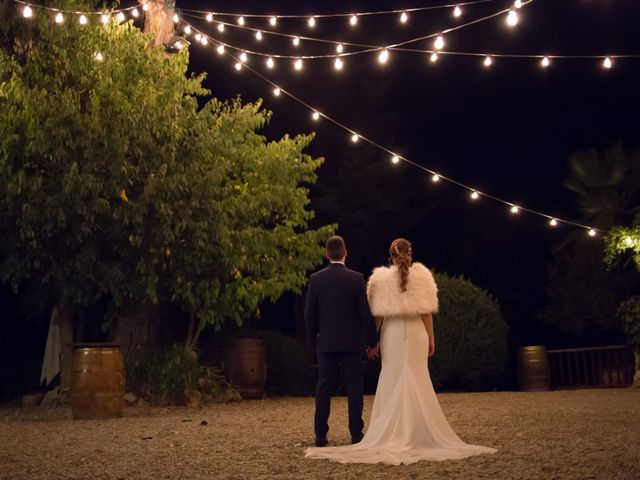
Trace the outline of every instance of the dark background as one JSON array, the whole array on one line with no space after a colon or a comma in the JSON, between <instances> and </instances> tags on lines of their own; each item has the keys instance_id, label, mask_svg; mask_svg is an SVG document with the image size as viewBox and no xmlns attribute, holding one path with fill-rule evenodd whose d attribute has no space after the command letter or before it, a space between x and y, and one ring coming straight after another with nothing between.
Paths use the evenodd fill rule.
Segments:
<instances>
[{"instance_id":1,"label":"dark background","mask_svg":"<svg viewBox=\"0 0 640 480\"><path fill-rule=\"evenodd\" d=\"M422 165L503 199L562 218L582 220L572 193L561 185L567 174L567 156L584 147L604 148L621 138L630 149L639 145L640 59L615 60L612 70L602 69L601 60L557 60L546 70L534 59L496 59L490 70L482 67L481 58L441 57L434 66L425 54L393 52L387 66L378 65L376 53L346 58L343 71L334 71L332 59L307 61L302 72L294 72L290 61L279 61L275 70L267 70L262 59L251 57L250 64L282 87L356 131ZM547 301L544 290L551 247L569 233L573 227L549 228L544 219L523 213L513 217L505 206L485 199L472 204L465 191L444 182L434 185L427 174L409 165L391 165L388 155L362 142L353 146L347 133L324 120L313 123L308 110L285 96L273 97L270 86L246 69L236 73L231 58L218 56L213 45L204 47L192 42L190 70L207 73L206 85L218 99L240 95L245 102L264 98L264 106L275 113L264 134L273 139L288 133L318 133L308 153L326 158L311 196L320 223L338 223L350 249L349 265L368 274L373 267L386 262L388 242L399 235L412 240L416 259L436 270L466 277L496 297L510 327L510 348L539 342L549 346L571 346L578 341L542 325L536 316ZM633 0L536 0L520 10L520 25L510 30L501 17L446 35L446 49L495 53L567 54L619 54L640 52L637 30L640 4ZM401 27L397 15L361 18L356 28L349 27L347 19L319 19L315 29L309 30L305 19L280 20L276 28L279 32L382 45L428 34L498 11L513 2L497 1L465 7L462 19L455 20L448 9L411 14L408 24ZM12 360L2 378L19 385L17 364L38 372L48 324L46 316L40 323L20 321L12 295L3 289L3 314L10 318L0 350ZM443 2L419 0L411 2L349 1L293 2L215 1L215 10L231 12L313 14L427 6ZM268 36L259 44L251 32L228 27L222 36L213 25L186 17L214 37L239 47L274 53L333 53L334 47L305 43L296 50L289 41ZM295 297L287 294L276 306L265 306L263 323L293 334L295 330ZM214 2L178 0L177 8L214 9ZM267 19L247 19L247 26L270 30ZM414 44L418 48L431 48L432 40Z\"/></svg>"}]
</instances>

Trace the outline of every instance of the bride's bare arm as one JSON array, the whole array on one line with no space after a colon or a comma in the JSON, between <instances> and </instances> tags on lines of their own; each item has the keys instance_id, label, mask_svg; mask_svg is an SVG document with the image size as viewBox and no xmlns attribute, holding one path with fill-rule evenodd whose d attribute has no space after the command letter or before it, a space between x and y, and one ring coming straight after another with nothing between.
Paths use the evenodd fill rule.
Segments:
<instances>
[{"instance_id":1,"label":"bride's bare arm","mask_svg":"<svg viewBox=\"0 0 640 480\"><path fill-rule=\"evenodd\" d=\"M428 335L429 339L429 356L432 356L435 352L435 339L433 327L433 321L432 314L431 313L427 314L421 314L421 317Z\"/></svg>"}]
</instances>

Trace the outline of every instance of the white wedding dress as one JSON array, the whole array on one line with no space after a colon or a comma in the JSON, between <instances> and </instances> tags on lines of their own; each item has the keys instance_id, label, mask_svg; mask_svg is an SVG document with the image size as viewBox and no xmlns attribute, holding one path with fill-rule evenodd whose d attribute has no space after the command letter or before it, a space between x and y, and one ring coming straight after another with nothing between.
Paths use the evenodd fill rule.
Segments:
<instances>
[{"instance_id":1,"label":"white wedding dress","mask_svg":"<svg viewBox=\"0 0 640 480\"><path fill-rule=\"evenodd\" d=\"M381 310L390 308L404 313L393 315L386 314L382 325L380 346L382 365L368 430L359 444L335 447L307 448L305 458L327 459L343 463L383 463L395 465L414 463L423 460L441 461L497 452L492 448L464 443L450 427L441 409L432 385L428 369L428 333L418 312L408 313L406 308L397 305L385 306ZM415 263L410 272L409 281L414 280L414 287L424 287L415 283L424 273L419 267L429 272L425 282L433 281L431 274L424 266ZM418 307L417 311L437 311L437 299L426 306ZM371 300L372 286L370 281L369 294L373 315L380 316L381 311ZM405 298L403 306L415 307L415 302ZM414 288L413 293L425 295L425 288ZM398 287L397 294L412 295L412 289L401 293ZM375 286L375 289L384 288L384 279ZM437 290L433 282L433 298ZM423 297L416 303L424 302Z\"/></svg>"}]
</instances>

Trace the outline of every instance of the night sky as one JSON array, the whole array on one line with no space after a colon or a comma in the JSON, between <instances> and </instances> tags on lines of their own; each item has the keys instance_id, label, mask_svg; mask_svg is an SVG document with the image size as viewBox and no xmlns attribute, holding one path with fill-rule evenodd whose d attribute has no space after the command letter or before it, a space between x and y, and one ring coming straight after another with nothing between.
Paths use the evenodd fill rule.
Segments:
<instances>
[{"instance_id":1,"label":"night sky","mask_svg":"<svg viewBox=\"0 0 640 480\"><path fill-rule=\"evenodd\" d=\"M567 157L574 151L590 147L603 149L622 138L628 148L639 146L638 130L640 59L616 60L611 70L603 69L601 60L556 60L545 70L533 59L496 59L489 70L482 65L482 58L441 57L435 66L421 53L392 52L389 62L381 67L375 53L346 58L343 71L335 71L332 59L306 61L302 72L294 72L290 60L280 60L273 72L267 69L262 58L250 57L249 64L281 86L356 131L426 167L504 199L558 217L582 221L572 193L561 185L567 174ZM518 342L552 342L535 318L546 301L544 289L551 247L569 233L572 227L549 228L544 219L523 213L514 218L504 206L485 199L471 205L467 192L442 182L434 186L428 174L408 165L392 165L387 154L361 142L352 146L347 133L326 121L312 122L309 110L285 97L273 97L270 86L247 70L236 72L231 59L220 57L211 45L205 49L194 43L191 48L191 70L208 74L206 84L219 99L240 95L246 101L262 98L275 117L264 133L273 139L285 134L318 132L309 152L326 160L319 172L319 185L334 185L341 193L337 211L323 212L314 189L314 205L322 221L339 223L350 250L367 253L351 265L366 272L387 260L386 245L397 235L414 241L415 258L442 272L464 275L496 296ZM518 27L508 29L502 16L446 35L446 49L494 53L567 54L630 54L640 52L637 30L640 3L632 1L592 0L536 1L521 9ZM453 19L450 9L414 13L403 27L397 15L361 18L356 28L349 27L347 18L319 19L314 30L309 29L305 19L278 20L277 32L383 45L425 35L504 9L513 2L496 1L464 8L462 19ZM274 14L310 14L380 10L435 5L443 2L284 2L216 1L216 11ZM212 24L186 17L216 38L242 48L282 54L331 53L335 47L305 43L296 49L288 39L279 40L267 35L259 44L250 32L228 27L221 36ZM363 167L370 164L384 169L385 194L367 201L367 196L378 188ZM213 4L200 1L178 1L177 8L211 9ZM363 174L340 175L345 164L361 162ZM268 19L247 19L247 26L269 30ZM372 216L366 227L351 225L355 217ZM416 43L416 48L431 49L432 40ZM365 228L365 235L348 235Z\"/></svg>"}]
</instances>

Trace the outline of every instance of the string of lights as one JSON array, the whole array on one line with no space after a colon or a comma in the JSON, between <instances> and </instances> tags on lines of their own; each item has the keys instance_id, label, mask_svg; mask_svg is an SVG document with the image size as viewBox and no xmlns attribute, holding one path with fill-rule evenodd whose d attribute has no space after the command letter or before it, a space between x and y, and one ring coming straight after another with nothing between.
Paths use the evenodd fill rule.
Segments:
<instances>
[{"instance_id":1,"label":"string of lights","mask_svg":"<svg viewBox=\"0 0 640 480\"><path fill-rule=\"evenodd\" d=\"M470 199L475 202L483 198L489 199L508 207L511 214L516 215L523 211L545 219L550 227L556 227L561 224L574 226L585 230L589 236L596 236L601 230L578 222L551 215L544 212L520 205L481 190L438 172L408 158L403 156L355 130L326 113L322 112L290 91L284 88L247 64L247 58L245 52L238 57L224 49L224 45L215 38L197 30L194 26L187 24L196 34L201 36L200 44L212 43L217 45L218 54L223 54L235 61L234 68L239 71L245 68L260 78L272 88L272 92L275 97L285 95L304 107L310 112L312 121L325 119L348 134L351 142L355 144L361 141L365 142L383 152L388 156L392 164L397 164L401 162L408 164L430 175L431 180L434 184L442 181L450 183L466 191ZM298 63L295 68L300 69L302 64ZM201 40L207 39L206 43Z\"/></svg>"},{"instance_id":2,"label":"string of lights","mask_svg":"<svg viewBox=\"0 0 640 480\"><path fill-rule=\"evenodd\" d=\"M290 40L295 47L299 47L304 42L312 42L329 44L335 47L335 53L315 55L295 55L272 53L238 47L225 43L229 47L238 51L243 51L251 55L274 58L291 59L321 59L352 56L376 51L388 58L388 50L402 50L407 45L435 38L434 48L439 51L444 45L444 35L504 15L506 24L511 27L515 27L519 20L519 14L515 11L535 0L527 0L517 3L518 7L509 7L462 24L417 37L408 40L387 45L376 45L344 41L278 32L273 30L263 30L247 26L243 23L237 24L216 20L218 32L223 33L227 27L242 29L253 33L256 41L261 42L267 35L284 37ZM189 14L182 15L194 19L205 20L210 23L215 22L212 13L205 16ZM349 52L345 51L345 47L355 47L360 49Z\"/></svg>"},{"instance_id":3,"label":"string of lights","mask_svg":"<svg viewBox=\"0 0 640 480\"><path fill-rule=\"evenodd\" d=\"M408 14L424 11L446 9L452 9L454 16L461 16L463 7L492 2L496 0L477 0L472 1L409 8L359 12L304 15L300 14L264 14L236 13L206 10L186 9L180 9L184 12L199 13L215 16L230 17L235 17L240 24L245 22L238 19L252 18L268 19L272 25L276 25L278 19L305 19L312 29L317 23L311 19L329 18L360 17L386 15L399 15L400 22L404 23L408 21Z\"/></svg>"}]
</instances>

